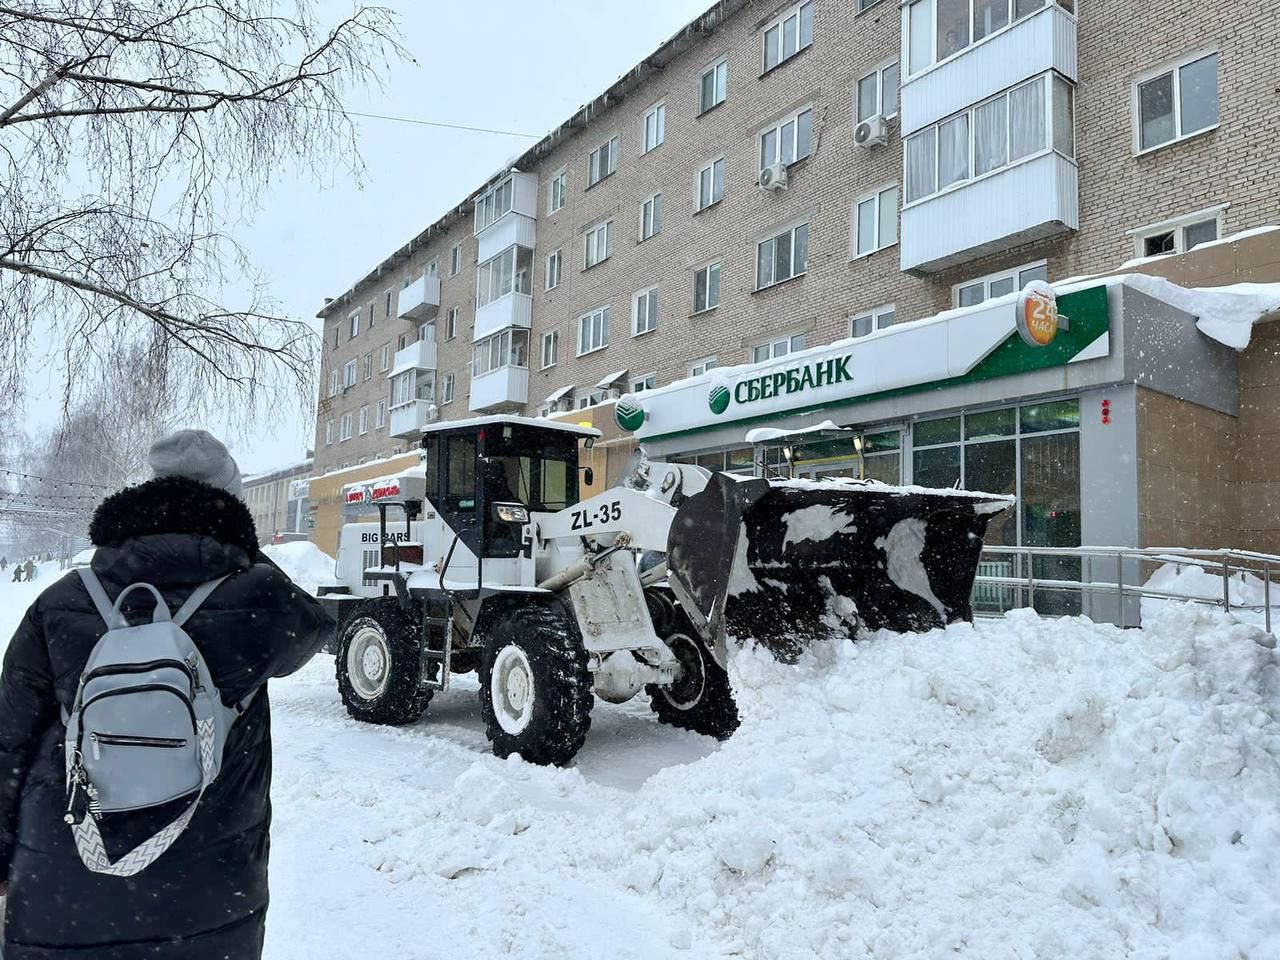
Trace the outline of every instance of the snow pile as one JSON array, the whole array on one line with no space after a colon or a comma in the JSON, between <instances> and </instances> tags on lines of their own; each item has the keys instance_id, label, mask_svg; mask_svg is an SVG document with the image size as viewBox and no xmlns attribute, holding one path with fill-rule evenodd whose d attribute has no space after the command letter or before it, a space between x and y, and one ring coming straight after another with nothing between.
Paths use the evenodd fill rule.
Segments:
<instances>
[{"instance_id":1,"label":"snow pile","mask_svg":"<svg viewBox=\"0 0 1280 960\"><path fill-rule=\"evenodd\" d=\"M315 596L320 585L335 582L335 560L309 541L298 541L287 543L268 545L262 551L301 588L310 595Z\"/></svg>"},{"instance_id":2,"label":"snow pile","mask_svg":"<svg viewBox=\"0 0 1280 960\"><path fill-rule=\"evenodd\" d=\"M1158 568L1146 582L1145 587L1189 599L1207 600L1221 605L1224 595L1222 574L1194 564L1169 562ZM1239 618L1258 625L1265 624L1264 612L1267 602L1266 588L1261 578L1240 570L1231 576L1229 584L1229 595L1233 613ZM1173 599L1145 597L1142 601L1142 614L1144 621L1155 616L1161 609L1181 602ZM1273 576L1270 599L1273 628L1280 629L1280 585Z\"/></svg>"},{"instance_id":3,"label":"snow pile","mask_svg":"<svg viewBox=\"0 0 1280 960\"><path fill-rule=\"evenodd\" d=\"M1243 283L1218 287L1187 289L1162 278L1133 273L1122 278L1127 284L1195 316L1197 329L1207 336L1237 350L1244 350L1250 342L1253 325L1280 311L1280 284Z\"/></svg>"}]
</instances>

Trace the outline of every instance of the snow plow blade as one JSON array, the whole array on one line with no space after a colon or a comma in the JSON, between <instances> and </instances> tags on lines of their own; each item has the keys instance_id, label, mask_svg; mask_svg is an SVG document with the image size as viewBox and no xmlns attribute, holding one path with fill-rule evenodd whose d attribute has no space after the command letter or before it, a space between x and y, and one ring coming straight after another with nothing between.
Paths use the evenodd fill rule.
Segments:
<instances>
[{"instance_id":1,"label":"snow plow blade","mask_svg":"<svg viewBox=\"0 0 1280 960\"><path fill-rule=\"evenodd\" d=\"M1012 498L962 491L889 486L872 481L738 479L715 473L705 490L682 503L672 524L668 544L669 584L724 666L727 638L757 640L781 660L792 661L815 640L852 634L855 625L906 632L921 631L972 618L970 596L989 519L1013 504Z\"/></svg>"}]
</instances>

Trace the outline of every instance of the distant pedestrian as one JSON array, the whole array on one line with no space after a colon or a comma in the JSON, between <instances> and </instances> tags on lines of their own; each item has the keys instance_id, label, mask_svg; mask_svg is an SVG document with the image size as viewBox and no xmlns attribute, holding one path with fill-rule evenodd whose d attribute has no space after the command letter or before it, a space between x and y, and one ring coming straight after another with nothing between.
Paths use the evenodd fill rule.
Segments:
<instances>
[{"instance_id":1,"label":"distant pedestrian","mask_svg":"<svg viewBox=\"0 0 1280 960\"><path fill-rule=\"evenodd\" d=\"M258 960L262 951L268 899L271 745L267 680L297 671L334 629L330 616L260 552L252 516L242 500L239 469L223 445L206 432L185 430L156 442L148 457L156 478L110 496L97 507L89 532L95 549L89 578L74 570L48 587L28 610L7 650L0 682L0 880L7 880L2 954L6 960ZM100 602L110 603L134 584L150 584L174 613L200 588L203 598L182 625L225 708L242 709L225 730L220 771L202 792L184 829L163 834L191 804L194 792L163 805L99 814L87 772L71 795L77 832L63 820L68 811L65 716L76 725L91 714L77 705L77 694L88 657L108 630ZM120 608L132 625L151 621L157 602L148 589L130 591ZM87 822L110 863L98 861L94 845L82 843ZM95 767L87 762L77 770L105 770L101 784L124 767ZM146 765L133 744L129 764ZM88 584L106 593L94 602ZM148 730L125 731L144 739Z\"/></svg>"},{"instance_id":2,"label":"distant pedestrian","mask_svg":"<svg viewBox=\"0 0 1280 960\"><path fill-rule=\"evenodd\" d=\"M26 562L26 579L28 582L34 580L37 571L37 567L32 560L28 559Z\"/></svg>"},{"instance_id":3,"label":"distant pedestrian","mask_svg":"<svg viewBox=\"0 0 1280 960\"><path fill-rule=\"evenodd\" d=\"M15 563L13 575L11 582L21 582L24 574L24 566L20 563Z\"/></svg>"},{"instance_id":4,"label":"distant pedestrian","mask_svg":"<svg viewBox=\"0 0 1280 960\"><path fill-rule=\"evenodd\" d=\"M0 556L0 572L3 572L7 568L8 564L7 558L3 556Z\"/></svg>"}]
</instances>

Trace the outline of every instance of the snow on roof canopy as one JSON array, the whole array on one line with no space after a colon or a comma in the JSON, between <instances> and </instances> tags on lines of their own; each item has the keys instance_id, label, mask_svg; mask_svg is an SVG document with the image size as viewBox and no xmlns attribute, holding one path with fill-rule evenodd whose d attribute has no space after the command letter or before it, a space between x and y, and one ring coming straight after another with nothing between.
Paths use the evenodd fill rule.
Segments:
<instances>
[{"instance_id":1,"label":"snow on roof canopy","mask_svg":"<svg viewBox=\"0 0 1280 960\"><path fill-rule=\"evenodd\" d=\"M570 384L559 388L546 397L544 403L552 404L570 394L575 388L575 384Z\"/></svg>"},{"instance_id":2,"label":"snow on roof canopy","mask_svg":"<svg viewBox=\"0 0 1280 960\"><path fill-rule=\"evenodd\" d=\"M608 389L625 377L627 371L625 368L609 374L596 383L596 389Z\"/></svg>"},{"instance_id":3,"label":"snow on roof canopy","mask_svg":"<svg viewBox=\"0 0 1280 960\"><path fill-rule=\"evenodd\" d=\"M807 435L826 433L833 433L840 434L857 432L850 428L837 426L832 420L826 420L819 424L794 430L787 430L779 428L756 428L747 432L745 436L745 442L752 444L757 444L780 440L786 440Z\"/></svg>"},{"instance_id":4,"label":"snow on roof canopy","mask_svg":"<svg viewBox=\"0 0 1280 960\"><path fill-rule=\"evenodd\" d=\"M599 438L602 434L598 429L542 418L534 418L512 415L490 415L465 419L441 421L423 427L422 432L424 436L431 433L449 430L463 430L491 424L508 424L525 426L530 428L562 431L572 433L584 438Z\"/></svg>"},{"instance_id":5,"label":"snow on roof canopy","mask_svg":"<svg viewBox=\"0 0 1280 960\"><path fill-rule=\"evenodd\" d=\"M1280 312L1280 283L1242 283L1220 287L1184 288L1166 279L1140 274L1117 277L1130 286L1165 302L1196 317L1196 328L1207 337L1241 352L1249 346L1254 325Z\"/></svg>"}]
</instances>

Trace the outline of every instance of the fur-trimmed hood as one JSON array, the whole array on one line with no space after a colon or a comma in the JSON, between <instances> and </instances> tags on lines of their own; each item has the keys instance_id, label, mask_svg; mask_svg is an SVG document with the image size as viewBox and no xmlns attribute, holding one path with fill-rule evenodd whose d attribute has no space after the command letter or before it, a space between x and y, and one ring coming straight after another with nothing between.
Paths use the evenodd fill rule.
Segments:
<instances>
[{"instance_id":1,"label":"fur-trimmed hood","mask_svg":"<svg viewBox=\"0 0 1280 960\"><path fill-rule=\"evenodd\" d=\"M172 476L157 478L122 490L103 501L96 510L89 529L92 544L99 547L118 547L128 540L159 534L179 534L208 537L227 546L239 547L251 558L258 552L258 538L252 516L244 503L224 490L186 477Z\"/></svg>"}]
</instances>

